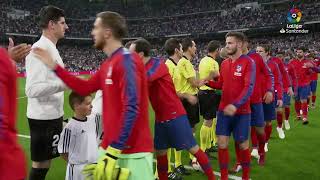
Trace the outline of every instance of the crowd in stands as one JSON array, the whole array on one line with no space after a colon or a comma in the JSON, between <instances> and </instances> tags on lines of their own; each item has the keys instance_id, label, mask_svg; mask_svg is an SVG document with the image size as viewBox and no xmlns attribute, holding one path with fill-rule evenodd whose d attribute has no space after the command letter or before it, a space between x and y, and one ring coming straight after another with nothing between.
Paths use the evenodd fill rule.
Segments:
<instances>
[{"instance_id":1,"label":"crowd in stands","mask_svg":"<svg viewBox=\"0 0 320 180\"><path fill-rule=\"evenodd\" d=\"M59 51L67 69L72 72L87 71L94 71L99 66L106 56L100 51L96 50L90 46L73 46L63 45L58 47ZM289 50L294 51L294 48L301 46L311 50L317 50L319 53L320 45L320 33L309 33L311 34L292 36L278 36L270 38L270 37L251 38L252 47L256 47L257 44L262 43L267 43L272 45L272 52L275 53L279 51ZM206 46L209 40L207 41L201 41L196 39L195 41L197 45L197 56L194 60L193 63L196 69L197 69L199 62L206 54ZM153 48L152 55L165 59L167 57L164 51L163 46L164 42L161 43L153 44ZM17 64L19 72L25 72L24 64ZM224 47L224 42L221 41L221 47Z\"/></svg>"}]
</instances>

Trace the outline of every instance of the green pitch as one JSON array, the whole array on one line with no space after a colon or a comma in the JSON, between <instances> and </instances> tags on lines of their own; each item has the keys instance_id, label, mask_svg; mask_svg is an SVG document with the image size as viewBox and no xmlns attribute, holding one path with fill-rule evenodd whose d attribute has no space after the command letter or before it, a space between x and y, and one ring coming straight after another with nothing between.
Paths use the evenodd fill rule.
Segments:
<instances>
[{"instance_id":1,"label":"green pitch","mask_svg":"<svg viewBox=\"0 0 320 180\"><path fill-rule=\"evenodd\" d=\"M275 127L273 130L272 136L269 145L269 151L266 157L266 163L265 167L258 167L256 159L252 159L251 179L268 180L281 180L286 179L290 180L311 179L320 179L320 171L318 170L320 163L320 99L317 101L317 107L309 112L309 117L310 125L305 126L295 120L294 110L292 107L290 120L291 128L289 131L285 131L286 137L283 141L279 139ZM18 133L24 135L29 135L29 129L26 117L26 111L27 99L24 92L25 84L25 79L19 78L18 83L19 87L18 92L18 113ZM49 173L47 175L47 180L63 180L65 175L66 163L60 158L53 160ZM30 154L29 148L30 142L29 138L19 137L19 141L25 151L28 162L28 170L31 167ZM193 172L192 175L183 178L187 180L202 179L207 179L202 173L197 172ZM231 160L230 167L233 165L235 158L233 146L233 141L230 144L230 158ZM65 119L73 115L67 103L65 103ZM217 159L211 160L214 171L219 171ZM187 166L189 159L188 154L184 152L183 157L183 163ZM153 119L154 115L151 108L150 109L151 128L153 125ZM199 135L200 123L197 127L197 142L199 142ZM65 93L65 102L68 102L67 99L69 92ZM319 99L320 97L320 87L317 92ZM241 177L241 172L235 175ZM214 157L218 157L216 153Z\"/></svg>"}]
</instances>

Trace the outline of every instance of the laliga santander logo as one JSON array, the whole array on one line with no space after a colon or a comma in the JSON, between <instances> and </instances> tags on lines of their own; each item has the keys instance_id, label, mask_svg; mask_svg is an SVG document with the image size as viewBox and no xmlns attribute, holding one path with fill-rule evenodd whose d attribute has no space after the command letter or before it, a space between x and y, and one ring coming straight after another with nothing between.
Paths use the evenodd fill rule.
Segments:
<instances>
[{"instance_id":1,"label":"laliga santander logo","mask_svg":"<svg viewBox=\"0 0 320 180\"><path fill-rule=\"evenodd\" d=\"M302 15L301 10L300 10L296 8L292 8L292 10L291 8L287 15L287 20L291 23L295 24L300 22L302 17Z\"/></svg>"}]
</instances>

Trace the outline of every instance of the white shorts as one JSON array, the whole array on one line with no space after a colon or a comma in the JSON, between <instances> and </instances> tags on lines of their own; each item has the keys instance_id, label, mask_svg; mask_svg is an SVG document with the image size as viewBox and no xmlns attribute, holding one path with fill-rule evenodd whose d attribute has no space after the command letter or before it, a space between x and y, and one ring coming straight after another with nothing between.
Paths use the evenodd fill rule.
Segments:
<instances>
[{"instance_id":1,"label":"white shorts","mask_svg":"<svg viewBox=\"0 0 320 180\"><path fill-rule=\"evenodd\" d=\"M68 164L67 167L66 175L65 180L85 180L85 176L82 173L82 171L84 167L87 164L74 165L76 164Z\"/></svg>"}]
</instances>

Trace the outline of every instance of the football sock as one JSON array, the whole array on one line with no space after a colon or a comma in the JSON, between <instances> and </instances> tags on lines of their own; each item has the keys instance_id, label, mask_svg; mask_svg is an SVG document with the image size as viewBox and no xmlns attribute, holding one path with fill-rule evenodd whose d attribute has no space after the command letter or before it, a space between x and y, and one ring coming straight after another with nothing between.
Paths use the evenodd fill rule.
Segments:
<instances>
[{"instance_id":1,"label":"football sock","mask_svg":"<svg viewBox=\"0 0 320 180\"><path fill-rule=\"evenodd\" d=\"M312 103L315 104L316 98L317 97L313 95L312 98Z\"/></svg>"},{"instance_id":2,"label":"football sock","mask_svg":"<svg viewBox=\"0 0 320 180\"><path fill-rule=\"evenodd\" d=\"M49 169L50 168L32 168L29 175L29 180L45 180L46 175Z\"/></svg>"},{"instance_id":3,"label":"football sock","mask_svg":"<svg viewBox=\"0 0 320 180\"><path fill-rule=\"evenodd\" d=\"M308 104L304 102L304 103L301 104L301 108L303 113L303 118L307 118L308 112Z\"/></svg>"},{"instance_id":4,"label":"football sock","mask_svg":"<svg viewBox=\"0 0 320 180\"><path fill-rule=\"evenodd\" d=\"M218 152L218 157L219 165L221 173L221 180L228 180L228 170L229 158L229 154L228 149L220 149L219 147Z\"/></svg>"},{"instance_id":5,"label":"football sock","mask_svg":"<svg viewBox=\"0 0 320 180\"><path fill-rule=\"evenodd\" d=\"M157 168L159 180L168 180L168 164L167 153L166 155L158 156L157 157Z\"/></svg>"},{"instance_id":6,"label":"football sock","mask_svg":"<svg viewBox=\"0 0 320 180\"><path fill-rule=\"evenodd\" d=\"M296 114L299 118L300 117L301 103L300 101L295 101L295 108Z\"/></svg>"},{"instance_id":7,"label":"football sock","mask_svg":"<svg viewBox=\"0 0 320 180\"><path fill-rule=\"evenodd\" d=\"M181 152L183 151L178 151L175 149L174 148L175 158L175 167L180 167L178 166L182 165L181 156Z\"/></svg>"},{"instance_id":8,"label":"football sock","mask_svg":"<svg viewBox=\"0 0 320 180\"><path fill-rule=\"evenodd\" d=\"M265 134L259 135L261 134L257 134L257 138L259 143L258 150L258 152L260 156L265 154L264 145L265 147L266 138Z\"/></svg>"},{"instance_id":9,"label":"football sock","mask_svg":"<svg viewBox=\"0 0 320 180\"><path fill-rule=\"evenodd\" d=\"M278 128L282 128L283 120L283 112L277 111L277 126Z\"/></svg>"},{"instance_id":10,"label":"football sock","mask_svg":"<svg viewBox=\"0 0 320 180\"><path fill-rule=\"evenodd\" d=\"M208 180L214 180L215 178L211 165L207 156L200 148L194 155L197 159L197 160L201 167L204 172L208 178Z\"/></svg>"},{"instance_id":11,"label":"football sock","mask_svg":"<svg viewBox=\"0 0 320 180\"><path fill-rule=\"evenodd\" d=\"M257 137L256 130L255 128L251 128L251 136L252 148L257 148L258 146L258 141Z\"/></svg>"},{"instance_id":12,"label":"football sock","mask_svg":"<svg viewBox=\"0 0 320 180\"><path fill-rule=\"evenodd\" d=\"M204 125L203 124L200 130L200 147L202 151L205 151L207 148L207 143L208 143L211 131L211 128Z\"/></svg>"},{"instance_id":13,"label":"football sock","mask_svg":"<svg viewBox=\"0 0 320 180\"><path fill-rule=\"evenodd\" d=\"M266 141L264 142L268 142L270 138L272 131L272 125L268 125L268 123L265 127L265 131Z\"/></svg>"},{"instance_id":14,"label":"football sock","mask_svg":"<svg viewBox=\"0 0 320 180\"><path fill-rule=\"evenodd\" d=\"M241 165L243 170L242 179L245 180L249 180L250 168L250 153L249 149L245 149L247 150L241 150L240 153L241 157L240 162Z\"/></svg>"},{"instance_id":15,"label":"football sock","mask_svg":"<svg viewBox=\"0 0 320 180\"><path fill-rule=\"evenodd\" d=\"M172 168L170 163L171 161L172 150L173 150L171 147L169 150L168 148L167 154L168 168L168 173L172 172Z\"/></svg>"},{"instance_id":16,"label":"football sock","mask_svg":"<svg viewBox=\"0 0 320 180\"><path fill-rule=\"evenodd\" d=\"M285 107L285 119L288 120L289 120L290 112L290 107Z\"/></svg>"}]
</instances>

